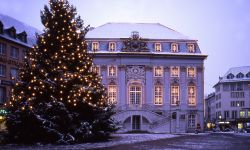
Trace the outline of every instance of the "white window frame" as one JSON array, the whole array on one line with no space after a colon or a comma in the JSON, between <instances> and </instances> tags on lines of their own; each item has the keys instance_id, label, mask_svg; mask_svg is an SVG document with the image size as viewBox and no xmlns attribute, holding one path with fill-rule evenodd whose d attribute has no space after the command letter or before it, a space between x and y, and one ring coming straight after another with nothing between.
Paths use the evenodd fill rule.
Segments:
<instances>
[{"instance_id":1,"label":"white window frame","mask_svg":"<svg viewBox=\"0 0 250 150\"><path fill-rule=\"evenodd\" d=\"M109 42L109 51L116 51L116 43L114 42ZM113 45L113 46L112 47L112 45Z\"/></svg>"},{"instance_id":2,"label":"white window frame","mask_svg":"<svg viewBox=\"0 0 250 150\"><path fill-rule=\"evenodd\" d=\"M154 105L163 105L163 86L159 85L155 85L154 88Z\"/></svg>"},{"instance_id":3,"label":"white window frame","mask_svg":"<svg viewBox=\"0 0 250 150\"><path fill-rule=\"evenodd\" d=\"M94 52L99 50L99 42L92 42L92 51L94 51Z\"/></svg>"},{"instance_id":4,"label":"white window frame","mask_svg":"<svg viewBox=\"0 0 250 150\"><path fill-rule=\"evenodd\" d=\"M187 46L188 52L191 53L195 53L195 45L192 43L188 43ZM192 49L189 48L193 47L192 48Z\"/></svg>"},{"instance_id":5,"label":"white window frame","mask_svg":"<svg viewBox=\"0 0 250 150\"><path fill-rule=\"evenodd\" d=\"M164 72L163 67L164 66L155 66L154 69L154 77L163 77ZM158 71L158 69L159 69L159 70Z\"/></svg>"},{"instance_id":6,"label":"white window frame","mask_svg":"<svg viewBox=\"0 0 250 150\"><path fill-rule=\"evenodd\" d=\"M111 104L115 104L117 101L117 86L115 85L108 85L108 103Z\"/></svg>"},{"instance_id":7,"label":"white window frame","mask_svg":"<svg viewBox=\"0 0 250 150\"><path fill-rule=\"evenodd\" d=\"M194 114L188 114L188 118L187 116L188 120L187 118L188 122L188 128L195 128L196 124L196 115Z\"/></svg>"},{"instance_id":8,"label":"white window frame","mask_svg":"<svg viewBox=\"0 0 250 150\"><path fill-rule=\"evenodd\" d=\"M170 72L171 76L172 77L180 77L180 67L176 66L171 66L170 69L171 74ZM173 70L176 68L177 68L177 71ZM177 72L177 73L176 74L176 72Z\"/></svg>"},{"instance_id":9,"label":"white window frame","mask_svg":"<svg viewBox=\"0 0 250 150\"><path fill-rule=\"evenodd\" d=\"M196 98L196 92L197 94L196 90L196 86L192 85L193 86L188 86L188 105L191 106L196 106L197 101ZM190 92L191 88L193 91L193 93Z\"/></svg>"},{"instance_id":10,"label":"white window frame","mask_svg":"<svg viewBox=\"0 0 250 150\"><path fill-rule=\"evenodd\" d=\"M191 78L195 78L196 76L196 68L194 67L188 67L187 70L187 77ZM193 69L194 73L193 71L194 74L192 75L190 72L190 69Z\"/></svg>"},{"instance_id":11,"label":"white window frame","mask_svg":"<svg viewBox=\"0 0 250 150\"><path fill-rule=\"evenodd\" d=\"M140 105L142 100L142 86L138 85L133 85L129 86L129 101L130 105ZM134 89L131 88L134 87Z\"/></svg>"},{"instance_id":12,"label":"white window frame","mask_svg":"<svg viewBox=\"0 0 250 150\"><path fill-rule=\"evenodd\" d=\"M112 66L108 66L108 77L116 77L117 75L117 66L111 65ZM114 71L111 70L114 69Z\"/></svg>"},{"instance_id":13,"label":"white window frame","mask_svg":"<svg viewBox=\"0 0 250 150\"><path fill-rule=\"evenodd\" d=\"M180 89L179 85L171 85L171 89L169 90L171 90L170 94L171 92L170 97L171 95L171 105L178 105L176 104L180 102Z\"/></svg>"},{"instance_id":14,"label":"white window frame","mask_svg":"<svg viewBox=\"0 0 250 150\"><path fill-rule=\"evenodd\" d=\"M162 51L162 47L161 43L155 43L154 45L156 53L157 52L161 52Z\"/></svg>"},{"instance_id":15,"label":"white window frame","mask_svg":"<svg viewBox=\"0 0 250 150\"><path fill-rule=\"evenodd\" d=\"M179 52L179 50L178 43L172 43L171 46L171 52L175 53ZM173 49L174 45L176 46L176 50Z\"/></svg>"}]
</instances>

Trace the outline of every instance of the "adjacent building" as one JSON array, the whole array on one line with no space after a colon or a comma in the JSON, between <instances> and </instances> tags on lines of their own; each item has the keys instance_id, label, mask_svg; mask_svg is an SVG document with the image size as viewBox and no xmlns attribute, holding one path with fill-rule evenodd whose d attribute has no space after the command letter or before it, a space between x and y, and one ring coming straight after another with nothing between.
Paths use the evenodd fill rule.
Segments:
<instances>
[{"instance_id":1,"label":"adjacent building","mask_svg":"<svg viewBox=\"0 0 250 150\"><path fill-rule=\"evenodd\" d=\"M0 122L6 112L2 107L6 101L10 99L11 93L11 88L13 84L18 77L18 70L23 64L23 60L25 53L28 49L32 48L32 46L35 42L35 32L40 33L38 30L22 23L22 22L15 20L15 19L5 15L0 14Z\"/></svg>"},{"instance_id":2,"label":"adjacent building","mask_svg":"<svg viewBox=\"0 0 250 150\"><path fill-rule=\"evenodd\" d=\"M238 67L230 68L226 74L222 77L220 77L218 83L216 83L214 87L216 92L213 94L213 98L209 97L206 100L207 107L209 108L210 112L207 113L209 119L214 123L219 125L222 130L228 127L236 127L239 129L250 127L250 66L246 66L242 67Z\"/></svg>"},{"instance_id":3,"label":"adjacent building","mask_svg":"<svg viewBox=\"0 0 250 150\"><path fill-rule=\"evenodd\" d=\"M135 131L162 132L193 132L197 127L203 129L204 125L204 61L207 56L202 54L198 45L197 40L187 37L176 31L157 23L108 23L93 29L87 33L86 37L88 45L89 53L93 55L95 65L93 68L102 78L102 83L106 86L108 93L108 101L115 104L117 111L113 118L120 122L121 127L120 132Z\"/></svg>"}]
</instances>

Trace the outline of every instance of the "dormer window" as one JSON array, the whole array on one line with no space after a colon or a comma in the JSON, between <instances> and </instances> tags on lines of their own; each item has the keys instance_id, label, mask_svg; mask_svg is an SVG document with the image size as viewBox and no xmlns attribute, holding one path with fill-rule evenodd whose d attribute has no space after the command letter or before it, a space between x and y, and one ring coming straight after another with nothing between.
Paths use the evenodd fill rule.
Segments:
<instances>
[{"instance_id":1,"label":"dormer window","mask_svg":"<svg viewBox=\"0 0 250 150\"><path fill-rule=\"evenodd\" d=\"M187 44L188 52L190 53L194 53L195 52L195 48L194 44Z\"/></svg>"},{"instance_id":2,"label":"dormer window","mask_svg":"<svg viewBox=\"0 0 250 150\"><path fill-rule=\"evenodd\" d=\"M7 29L7 31L10 37L15 38L16 38L16 29L14 27L10 27L12 28Z\"/></svg>"},{"instance_id":3,"label":"dormer window","mask_svg":"<svg viewBox=\"0 0 250 150\"><path fill-rule=\"evenodd\" d=\"M242 73L238 73L236 76L236 78L243 78L244 76L244 74Z\"/></svg>"},{"instance_id":4,"label":"dormer window","mask_svg":"<svg viewBox=\"0 0 250 150\"><path fill-rule=\"evenodd\" d=\"M174 53L178 52L178 44L176 43L172 43L171 46L171 52L175 52Z\"/></svg>"},{"instance_id":5,"label":"dormer window","mask_svg":"<svg viewBox=\"0 0 250 150\"><path fill-rule=\"evenodd\" d=\"M233 79L234 77L234 76L231 72L228 76L227 74L227 79Z\"/></svg>"},{"instance_id":6,"label":"dormer window","mask_svg":"<svg viewBox=\"0 0 250 150\"><path fill-rule=\"evenodd\" d=\"M116 49L116 43L114 42L109 42L109 51L115 51Z\"/></svg>"},{"instance_id":7,"label":"dormer window","mask_svg":"<svg viewBox=\"0 0 250 150\"><path fill-rule=\"evenodd\" d=\"M247 78L250 78L250 73L249 71L246 75Z\"/></svg>"},{"instance_id":8,"label":"dormer window","mask_svg":"<svg viewBox=\"0 0 250 150\"><path fill-rule=\"evenodd\" d=\"M25 31L23 31L23 32L18 34L17 37L23 42L27 43L27 35Z\"/></svg>"},{"instance_id":9,"label":"dormer window","mask_svg":"<svg viewBox=\"0 0 250 150\"><path fill-rule=\"evenodd\" d=\"M97 42L92 42L92 51L98 51L99 49L99 43Z\"/></svg>"},{"instance_id":10,"label":"dormer window","mask_svg":"<svg viewBox=\"0 0 250 150\"><path fill-rule=\"evenodd\" d=\"M161 47L161 43L155 43L155 51L157 52L161 52L162 51Z\"/></svg>"}]
</instances>

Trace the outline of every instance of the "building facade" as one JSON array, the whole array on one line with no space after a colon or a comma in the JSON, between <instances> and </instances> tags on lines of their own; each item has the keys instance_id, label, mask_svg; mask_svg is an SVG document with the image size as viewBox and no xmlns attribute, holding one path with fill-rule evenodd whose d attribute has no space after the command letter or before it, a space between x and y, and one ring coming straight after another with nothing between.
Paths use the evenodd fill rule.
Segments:
<instances>
[{"instance_id":1,"label":"building facade","mask_svg":"<svg viewBox=\"0 0 250 150\"><path fill-rule=\"evenodd\" d=\"M219 82L214 86L215 90L214 97L213 99L206 99L206 104L210 102L211 111L207 114L210 116L210 120L214 120L214 124L215 123L223 130L226 128L236 128L241 129L246 128L250 128L250 66L243 67L238 67L230 68L224 76L219 78ZM214 106L214 109L211 108Z\"/></svg>"},{"instance_id":2,"label":"building facade","mask_svg":"<svg viewBox=\"0 0 250 150\"><path fill-rule=\"evenodd\" d=\"M163 132L193 132L197 126L203 129L204 123L204 60L207 56L202 54L196 40L190 38L160 24L148 23L108 23L91 30L87 33L86 37L88 45L89 53L93 55L95 65L93 68L102 78L102 83L106 86L108 93L108 102L116 105L116 114L112 117L119 122L121 127L120 132L134 131Z\"/></svg>"}]
</instances>

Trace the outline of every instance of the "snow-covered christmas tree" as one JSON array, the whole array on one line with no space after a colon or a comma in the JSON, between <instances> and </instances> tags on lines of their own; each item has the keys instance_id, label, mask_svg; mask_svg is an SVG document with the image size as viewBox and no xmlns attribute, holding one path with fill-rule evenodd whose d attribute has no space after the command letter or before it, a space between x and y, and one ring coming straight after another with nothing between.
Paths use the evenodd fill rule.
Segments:
<instances>
[{"instance_id":1,"label":"snow-covered christmas tree","mask_svg":"<svg viewBox=\"0 0 250 150\"><path fill-rule=\"evenodd\" d=\"M32 49L28 51L25 60L25 65L20 71L20 79L16 84L12 92L13 93L11 101L7 105L10 112L7 118L6 123L8 131L6 138L6 142L27 143L34 143L38 142L47 143L78 143L93 140L103 140L108 138L112 132L116 131L115 123L111 118L113 111L112 107L106 103L107 98L105 89L101 82L101 78L91 70L92 64L92 58L88 55L86 42L84 37L88 30L88 27L83 27L83 22L79 16L77 16L75 8L69 4L67 0L50 0L49 5L45 7L41 14L42 23L45 27L43 34L37 36L37 45Z\"/></svg>"}]
</instances>

